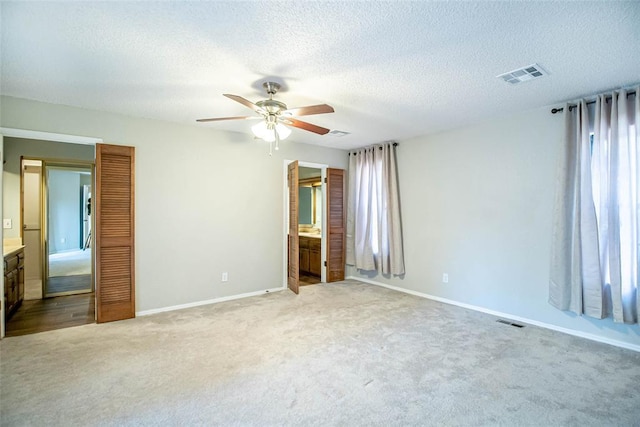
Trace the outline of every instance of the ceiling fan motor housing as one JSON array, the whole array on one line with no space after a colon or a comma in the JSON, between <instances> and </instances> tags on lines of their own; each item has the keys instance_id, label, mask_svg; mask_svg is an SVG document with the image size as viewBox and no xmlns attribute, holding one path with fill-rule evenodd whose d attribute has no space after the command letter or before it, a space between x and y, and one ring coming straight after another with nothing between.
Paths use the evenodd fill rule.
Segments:
<instances>
[{"instance_id":1,"label":"ceiling fan motor housing","mask_svg":"<svg viewBox=\"0 0 640 427\"><path fill-rule=\"evenodd\" d=\"M273 82L265 82L264 81L263 86L268 94L272 96L273 95L277 93L281 86L280 84Z\"/></svg>"},{"instance_id":2,"label":"ceiling fan motor housing","mask_svg":"<svg viewBox=\"0 0 640 427\"><path fill-rule=\"evenodd\" d=\"M283 103L272 99L267 99L269 100L264 100L256 102L257 107L258 106L270 114L274 114L278 115L281 112L287 110L287 106Z\"/></svg>"}]
</instances>

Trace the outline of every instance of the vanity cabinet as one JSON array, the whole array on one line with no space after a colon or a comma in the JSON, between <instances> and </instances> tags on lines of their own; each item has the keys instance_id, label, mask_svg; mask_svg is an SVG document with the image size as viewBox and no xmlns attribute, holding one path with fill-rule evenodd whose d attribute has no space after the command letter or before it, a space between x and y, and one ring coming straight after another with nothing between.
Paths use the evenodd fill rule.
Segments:
<instances>
[{"instance_id":1,"label":"vanity cabinet","mask_svg":"<svg viewBox=\"0 0 640 427\"><path fill-rule=\"evenodd\" d=\"M321 239L312 237L299 236L299 246L300 272L303 273L319 277L321 276Z\"/></svg>"},{"instance_id":2,"label":"vanity cabinet","mask_svg":"<svg viewBox=\"0 0 640 427\"><path fill-rule=\"evenodd\" d=\"M19 307L24 299L24 250L21 249L4 257L4 287L5 309L5 319L8 320Z\"/></svg>"}]
</instances>

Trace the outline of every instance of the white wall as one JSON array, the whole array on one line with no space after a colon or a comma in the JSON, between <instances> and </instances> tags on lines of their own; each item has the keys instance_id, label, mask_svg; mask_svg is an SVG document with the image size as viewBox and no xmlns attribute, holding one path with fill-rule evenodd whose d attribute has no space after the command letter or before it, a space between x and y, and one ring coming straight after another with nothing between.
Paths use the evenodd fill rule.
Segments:
<instances>
[{"instance_id":1,"label":"white wall","mask_svg":"<svg viewBox=\"0 0 640 427\"><path fill-rule=\"evenodd\" d=\"M397 150L403 224L406 273L405 277L383 277L375 275L359 274L350 267L346 273L418 292L610 339L640 345L640 327L615 324L610 320L596 320L559 311L547 303L552 211L555 188L555 169L563 128L563 114L552 115L547 107L457 130L402 142ZM442 283L442 273L449 273L449 284Z\"/></svg>"},{"instance_id":2,"label":"white wall","mask_svg":"<svg viewBox=\"0 0 640 427\"><path fill-rule=\"evenodd\" d=\"M252 135L217 131L203 125L186 125L143 119L6 97L1 97L0 126L5 127L102 138L107 143L135 146L136 150L136 311L143 311L280 287L283 281L283 159L293 159L343 168L347 167L347 153L343 151L284 141L280 150L269 158L267 146L254 141ZM229 282L220 282L222 272L229 272Z\"/></svg>"}]
</instances>

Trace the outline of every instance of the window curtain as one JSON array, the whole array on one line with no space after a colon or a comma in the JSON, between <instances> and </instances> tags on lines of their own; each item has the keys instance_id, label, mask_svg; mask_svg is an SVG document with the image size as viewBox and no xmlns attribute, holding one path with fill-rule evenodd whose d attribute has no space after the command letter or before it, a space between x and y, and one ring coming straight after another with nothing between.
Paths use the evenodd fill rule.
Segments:
<instances>
[{"instance_id":1,"label":"window curtain","mask_svg":"<svg viewBox=\"0 0 640 427\"><path fill-rule=\"evenodd\" d=\"M638 212L640 177L638 169L640 149L640 88L635 88L635 94L629 94L626 90L598 96L594 103L583 100L576 106L565 105L565 130L557 177L558 184L555 201L549 291L549 302L557 308L597 318L612 316L615 322L637 323L640 310L640 295L638 291L639 237L640 226Z\"/></svg>"},{"instance_id":2,"label":"window curtain","mask_svg":"<svg viewBox=\"0 0 640 427\"><path fill-rule=\"evenodd\" d=\"M354 265L357 269L370 271L375 270L383 274L401 275L405 273L403 250L399 194L395 145L391 143L356 150L349 153L349 169L346 254L347 265Z\"/></svg>"}]
</instances>

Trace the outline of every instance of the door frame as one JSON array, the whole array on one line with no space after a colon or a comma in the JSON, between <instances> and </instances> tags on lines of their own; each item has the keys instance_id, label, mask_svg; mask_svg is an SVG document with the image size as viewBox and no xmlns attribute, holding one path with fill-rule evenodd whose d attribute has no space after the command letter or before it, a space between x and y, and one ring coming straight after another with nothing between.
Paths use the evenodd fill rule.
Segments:
<instances>
[{"instance_id":1,"label":"door frame","mask_svg":"<svg viewBox=\"0 0 640 427\"><path fill-rule=\"evenodd\" d=\"M327 276L325 263L326 261L326 252L327 244L326 240L327 208L326 185L326 175L329 165L309 162L298 160L298 166L319 169L321 170L322 207L322 219L321 242L321 282L326 283ZM287 290L288 286L287 281L288 271L288 236L289 214L288 176L288 165L296 160L285 159L283 162L283 257L283 272L282 287Z\"/></svg>"},{"instance_id":2,"label":"door frame","mask_svg":"<svg viewBox=\"0 0 640 427\"><path fill-rule=\"evenodd\" d=\"M81 292L71 291L55 293L56 294L46 293L49 276L49 256L48 252L49 246L49 223L48 219L49 213L49 188L48 179L46 173L48 167L64 169L73 169L77 168L90 169L92 190L93 193L95 186L95 161L70 160L48 159L28 159L31 160L39 160L42 162L41 183L41 227L42 275L42 292L43 298L45 298L95 292L95 256L94 245L90 245L91 255L91 286L90 290ZM23 222L23 194L21 191L21 225ZM91 230L95 230L95 215L91 215ZM24 239L22 228L21 235Z\"/></svg>"},{"instance_id":3,"label":"door frame","mask_svg":"<svg viewBox=\"0 0 640 427\"><path fill-rule=\"evenodd\" d=\"M103 142L102 138L73 135L22 129L6 127L0 127L0 160L4 161L4 137L10 137L48 141L92 145ZM5 334L4 298L0 298L0 339L4 338ZM0 287L4 290L4 262L0 267ZM0 229L0 237L4 240L4 234L3 229ZM0 211L3 211L4 207L0 197ZM4 184L0 174L0 189Z\"/></svg>"}]
</instances>

